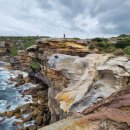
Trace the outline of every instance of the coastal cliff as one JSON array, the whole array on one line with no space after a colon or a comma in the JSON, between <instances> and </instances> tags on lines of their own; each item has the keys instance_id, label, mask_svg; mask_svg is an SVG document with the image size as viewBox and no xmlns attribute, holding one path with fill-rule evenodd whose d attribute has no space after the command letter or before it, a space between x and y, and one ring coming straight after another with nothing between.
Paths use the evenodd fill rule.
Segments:
<instances>
[{"instance_id":1,"label":"coastal cliff","mask_svg":"<svg viewBox=\"0 0 130 130\"><path fill-rule=\"evenodd\" d=\"M21 129L32 129L30 128L36 129L40 128L46 130L70 130L74 129L81 130L87 130L112 129L118 130L122 128L129 129L129 115L126 111L127 108L129 112L129 90L130 76L130 61L127 55L115 56L114 54L104 53L100 53L95 50L91 51L88 49L90 44L87 40L61 39L44 38L44 39L37 40L36 44L27 48L26 50L18 52L17 56L2 56L2 59L10 62L10 66L7 68L14 69L19 69L28 72L29 81L39 85L32 89L29 89L22 93L24 95L32 95L33 99L33 103L30 104L28 110L30 112L25 111L30 115L25 119L23 124L27 121L35 120L35 124L31 127L21 127ZM116 118L112 117L115 112L119 116ZM35 109L31 111L30 108ZM92 115L88 114L92 113ZM126 123L124 126L124 122Z\"/></svg>"}]
</instances>

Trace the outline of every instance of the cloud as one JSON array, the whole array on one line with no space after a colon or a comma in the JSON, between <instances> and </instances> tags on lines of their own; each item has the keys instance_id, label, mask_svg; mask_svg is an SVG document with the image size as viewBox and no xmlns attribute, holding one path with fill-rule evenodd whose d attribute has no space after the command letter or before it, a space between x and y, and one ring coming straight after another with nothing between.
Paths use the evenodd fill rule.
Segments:
<instances>
[{"instance_id":1,"label":"cloud","mask_svg":"<svg viewBox=\"0 0 130 130\"><path fill-rule=\"evenodd\" d=\"M115 35L118 35L122 33L126 33L129 34L130 32L130 16L129 18L130 10L130 1L128 0L72 0L0 0L0 35L47 35L55 37L62 37L63 33L65 33L69 37L82 37L80 38L96 37L100 36L101 37L107 37Z\"/></svg>"}]
</instances>

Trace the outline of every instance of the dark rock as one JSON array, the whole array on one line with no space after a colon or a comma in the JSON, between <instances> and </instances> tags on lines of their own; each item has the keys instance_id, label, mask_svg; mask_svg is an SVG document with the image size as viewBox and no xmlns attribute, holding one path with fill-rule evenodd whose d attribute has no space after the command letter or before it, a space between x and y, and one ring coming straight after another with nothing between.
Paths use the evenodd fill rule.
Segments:
<instances>
[{"instance_id":1,"label":"dark rock","mask_svg":"<svg viewBox=\"0 0 130 130\"><path fill-rule=\"evenodd\" d=\"M13 111L7 111L6 116L9 118L13 116L14 116L15 112Z\"/></svg>"},{"instance_id":2,"label":"dark rock","mask_svg":"<svg viewBox=\"0 0 130 130\"><path fill-rule=\"evenodd\" d=\"M24 82L26 81L22 80L18 82L15 86L16 87L18 87L26 83Z\"/></svg>"},{"instance_id":3,"label":"dark rock","mask_svg":"<svg viewBox=\"0 0 130 130\"><path fill-rule=\"evenodd\" d=\"M5 108L8 109L12 106L10 105L9 105Z\"/></svg>"},{"instance_id":4,"label":"dark rock","mask_svg":"<svg viewBox=\"0 0 130 130\"><path fill-rule=\"evenodd\" d=\"M36 117L35 124L37 124L39 126L42 124L43 120L43 116L39 115Z\"/></svg>"},{"instance_id":5,"label":"dark rock","mask_svg":"<svg viewBox=\"0 0 130 130\"><path fill-rule=\"evenodd\" d=\"M21 74L19 74L17 78L19 79L17 80L22 80L23 79L23 75Z\"/></svg>"},{"instance_id":6,"label":"dark rock","mask_svg":"<svg viewBox=\"0 0 130 130\"><path fill-rule=\"evenodd\" d=\"M18 122L16 121L11 124L14 126L18 126L23 124L23 122Z\"/></svg>"},{"instance_id":7,"label":"dark rock","mask_svg":"<svg viewBox=\"0 0 130 130\"><path fill-rule=\"evenodd\" d=\"M27 122L32 120L32 116L30 115L22 120L25 122Z\"/></svg>"},{"instance_id":8,"label":"dark rock","mask_svg":"<svg viewBox=\"0 0 130 130\"><path fill-rule=\"evenodd\" d=\"M37 130L37 126L36 125L32 125L28 127L28 130Z\"/></svg>"}]
</instances>

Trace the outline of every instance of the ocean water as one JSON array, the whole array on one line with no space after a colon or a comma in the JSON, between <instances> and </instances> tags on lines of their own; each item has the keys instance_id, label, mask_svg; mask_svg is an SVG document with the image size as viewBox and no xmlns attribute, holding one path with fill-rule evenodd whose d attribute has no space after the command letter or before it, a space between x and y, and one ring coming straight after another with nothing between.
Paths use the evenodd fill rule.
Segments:
<instances>
[{"instance_id":1,"label":"ocean water","mask_svg":"<svg viewBox=\"0 0 130 130\"><path fill-rule=\"evenodd\" d=\"M17 107L23 105L27 103L32 102L32 100L31 96L26 96L23 98L20 92L27 89L31 87L35 87L36 86L30 83L24 85L17 88L15 86L15 82L9 81L10 77L15 77L20 73L21 73L25 76L28 74L18 71L10 71L2 67L0 67L0 113L4 112L5 111L13 110ZM15 119L15 117L10 118L6 119L4 117L0 117L0 130L14 130L17 128L12 126L12 123L18 119Z\"/></svg>"}]
</instances>

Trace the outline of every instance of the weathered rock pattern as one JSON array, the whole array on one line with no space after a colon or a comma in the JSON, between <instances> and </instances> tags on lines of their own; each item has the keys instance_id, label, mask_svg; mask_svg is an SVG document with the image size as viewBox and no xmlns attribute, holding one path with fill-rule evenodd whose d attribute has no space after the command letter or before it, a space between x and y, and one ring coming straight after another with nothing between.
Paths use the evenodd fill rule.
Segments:
<instances>
[{"instance_id":1,"label":"weathered rock pattern","mask_svg":"<svg viewBox=\"0 0 130 130\"><path fill-rule=\"evenodd\" d=\"M30 81L40 84L40 87L27 90L21 93L24 95L32 95L33 99L33 103L27 105L17 109L18 111L11 111L4 114L8 117L15 116L19 119L23 120L19 122L14 122L14 125L19 125L23 126L24 122L34 121L34 125L22 129L36 129L52 123L55 123L49 126L44 127L43 129L48 130L102 130L106 130L111 129L116 130L129 129L130 125L129 108L130 103L129 100L129 88L124 89L130 82L130 62L128 58L124 56L116 57L111 54L89 54L92 52L88 52L87 44L85 40L82 41L65 39L53 39L51 38L47 39L41 39L37 41L37 45L32 46L26 49L26 51L19 51L18 56L14 57L8 57L11 61L12 66L17 69L18 68L25 70L29 72ZM34 70L29 68L33 60L38 63L40 67L39 71L32 71ZM26 118L21 116L25 113L29 114ZM56 121L60 121L55 124ZM114 95L110 94L114 93Z\"/></svg>"},{"instance_id":2,"label":"weathered rock pattern","mask_svg":"<svg viewBox=\"0 0 130 130\"><path fill-rule=\"evenodd\" d=\"M55 69L53 70L61 71L66 78L70 81L69 85L56 95L56 99L60 102L60 108L64 110L65 112L69 112L71 107L71 111L75 110L77 112L82 112L83 108L87 106L94 105L92 104L96 102L106 97L107 97L114 92L121 89L121 88L126 86L128 83L130 75L128 65L129 67L129 63L127 58L125 57L118 57L114 58L113 55L109 55L109 54L105 55L101 54L90 54L83 58L71 56L60 54L55 54L50 57L48 63L50 68Z\"/></svg>"},{"instance_id":3,"label":"weathered rock pattern","mask_svg":"<svg viewBox=\"0 0 130 130\"><path fill-rule=\"evenodd\" d=\"M43 75L41 79L48 85L48 103L49 109L51 113L51 123L55 122L64 118L72 112L78 112L82 113L83 110L99 101L100 101L112 94L112 93L117 91L124 87L129 83L130 71L130 61L125 57L116 57L110 54L89 54L85 56L88 52L87 51L86 43L80 43L72 41L67 41L59 39L58 40L52 39L48 39L46 40L44 39L37 42L37 47L31 48L29 53L31 54L33 58L36 58L39 63L43 66L41 72ZM30 52L32 48L34 52Z\"/></svg>"},{"instance_id":4,"label":"weathered rock pattern","mask_svg":"<svg viewBox=\"0 0 130 130\"><path fill-rule=\"evenodd\" d=\"M129 109L130 103L130 86L128 86L114 93L107 98L106 98L92 106L89 107L84 110L83 114L84 114L87 116L79 117L78 116L73 119L67 118L66 119L53 124L49 126L45 127L39 130L42 130L81 130L124 130L129 130L130 128L130 107ZM91 113L93 114L90 114Z\"/></svg>"}]
</instances>

